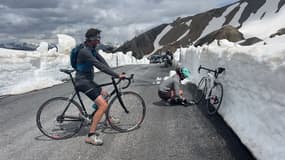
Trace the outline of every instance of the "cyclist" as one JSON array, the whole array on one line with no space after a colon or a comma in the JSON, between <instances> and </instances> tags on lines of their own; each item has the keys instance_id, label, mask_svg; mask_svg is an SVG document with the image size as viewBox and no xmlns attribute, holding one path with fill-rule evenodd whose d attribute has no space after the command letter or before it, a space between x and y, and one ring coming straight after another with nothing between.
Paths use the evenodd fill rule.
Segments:
<instances>
[{"instance_id":1,"label":"cyclist","mask_svg":"<svg viewBox=\"0 0 285 160\"><path fill-rule=\"evenodd\" d=\"M186 98L183 95L183 91L180 86L182 80L186 79L184 78L189 78L190 74L190 72L187 68L183 67L177 67L176 70L176 74L165 80L159 85L158 94L161 99L165 101L169 104L190 104L194 104L194 102L192 101L187 102Z\"/></svg>"},{"instance_id":2,"label":"cyclist","mask_svg":"<svg viewBox=\"0 0 285 160\"><path fill-rule=\"evenodd\" d=\"M92 117L92 121L87 138L85 140L86 143L97 145L103 145L103 140L99 138L99 134L95 132L98 123L101 119L103 115L106 111L108 107L108 102L102 97L108 94L100 88L97 83L93 81L94 77L94 72L93 65L101 71L111 76L116 77L121 79L125 78L125 74L119 74L113 71L102 56L95 50L96 46L100 44L100 39L101 39L100 35L101 31L99 29L91 28L87 30L85 36L86 40L85 41L82 48L79 50L76 62L76 69L75 82L77 90L82 92L86 95L93 101L94 101L98 108L96 112Z\"/></svg>"},{"instance_id":3,"label":"cyclist","mask_svg":"<svg viewBox=\"0 0 285 160\"><path fill-rule=\"evenodd\" d=\"M173 56L173 55L170 51L169 49L168 49L165 54L165 56L164 54L162 58L165 64L172 66Z\"/></svg>"},{"instance_id":4,"label":"cyclist","mask_svg":"<svg viewBox=\"0 0 285 160\"><path fill-rule=\"evenodd\" d=\"M168 49L166 53L166 54L172 62L173 58L173 53Z\"/></svg>"}]
</instances>

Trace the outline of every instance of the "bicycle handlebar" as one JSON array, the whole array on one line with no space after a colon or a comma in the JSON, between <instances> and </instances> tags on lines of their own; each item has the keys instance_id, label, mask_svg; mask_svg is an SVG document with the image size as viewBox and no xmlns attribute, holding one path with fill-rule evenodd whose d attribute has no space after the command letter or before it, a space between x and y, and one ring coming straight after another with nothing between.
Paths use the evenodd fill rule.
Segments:
<instances>
[{"instance_id":1,"label":"bicycle handlebar","mask_svg":"<svg viewBox=\"0 0 285 160\"><path fill-rule=\"evenodd\" d=\"M131 80L135 79L134 78L134 74L132 74L128 77L123 78L125 79L120 79L116 77L112 77L112 82L113 82L117 85L123 80L128 80L128 82L126 86L122 87L122 89L128 88L131 83ZM75 71L74 69L60 69L60 71L65 73L69 75L73 83L74 83L73 77L72 77L71 73ZM108 83L104 84L99 85L101 86L105 86L113 84L111 83ZM115 79L119 79L119 81L115 82Z\"/></svg>"},{"instance_id":2,"label":"bicycle handlebar","mask_svg":"<svg viewBox=\"0 0 285 160\"><path fill-rule=\"evenodd\" d=\"M202 69L206 70L210 72L214 72L215 74L216 71L202 66L200 65L198 69L198 73L200 73L201 68Z\"/></svg>"},{"instance_id":3,"label":"bicycle handlebar","mask_svg":"<svg viewBox=\"0 0 285 160\"><path fill-rule=\"evenodd\" d=\"M122 79L119 79L118 83L117 81L116 84L117 85L123 80L128 80L128 82L126 86L122 87L122 89L128 88L131 83L131 79L132 81L134 77L134 74L132 74L128 77L126 77ZM116 81L114 80L119 78L115 77L112 77L112 81Z\"/></svg>"},{"instance_id":4,"label":"bicycle handlebar","mask_svg":"<svg viewBox=\"0 0 285 160\"><path fill-rule=\"evenodd\" d=\"M200 73L200 70L203 69L208 71L209 72L213 72L215 76L215 78L217 78L219 74L223 73L226 69L222 67L219 67L216 69L215 70L204 67L201 65L200 65L198 69L198 73Z\"/></svg>"}]
</instances>

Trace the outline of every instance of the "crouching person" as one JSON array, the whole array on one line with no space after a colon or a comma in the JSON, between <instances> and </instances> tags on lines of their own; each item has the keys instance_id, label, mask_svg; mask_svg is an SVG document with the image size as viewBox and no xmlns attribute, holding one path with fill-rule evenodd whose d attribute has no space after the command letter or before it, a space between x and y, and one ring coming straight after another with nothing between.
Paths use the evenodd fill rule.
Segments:
<instances>
[{"instance_id":1,"label":"crouching person","mask_svg":"<svg viewBox=\"0 0 285 160\"><path fill-rule=\"evenodd\" d=\"M181 81L185 79L185 78L189 78L190 74L190 72L187 68L183 67L179 67L177 68L176 69L176 74L175 74L169 78L163 81L162 82L159 86L158 93L159 97L168 104L173 105L177 104L188 105L194 104L193 100L188 102L187 100L183 95L183 91L181 88Z\"/></svg>"}]
</instances>

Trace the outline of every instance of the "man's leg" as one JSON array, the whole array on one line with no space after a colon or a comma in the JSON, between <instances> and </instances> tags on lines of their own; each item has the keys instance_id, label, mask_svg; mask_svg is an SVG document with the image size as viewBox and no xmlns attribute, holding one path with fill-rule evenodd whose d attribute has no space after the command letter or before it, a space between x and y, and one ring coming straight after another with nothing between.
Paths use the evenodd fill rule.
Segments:
<instances>
[{"instance_id":1,"label":"man's leg","mask_svg":"<svg viewBox=\"0 0 285 160\"><path fill-rule=\"evenodd\" d=\"M97 145L101 145L103 144L103 140L99 139L98 137L99 136L95 134L97 126L97 125L106 111L108 107L108 103L106 101L102 96L103 95L100 95L96 98L95 102L98 107L98 109L94 115L93 116L92 124L91 125L89 131L88 137L86 138L86 142L89 143L91 143Z\"/></svg>"},{"instance_id":2,"label":"man's leg","mask_svg":"<svg viewBox=\"0 0 285 160\"><path fill-rule=\"evenodd\" d=\"M183 90L179 90L179 96L183 97Z\"/></svg>"},{"instance_id":3,"label":"man's leg","mask_svg":"<svg viewBox=\"0 0 285 160\"><path fill-rule=\"evenodd\" d=\"M167 100L169 104L174 105L176 104L176 97L177 97L175 93L175 90L170 90L168 94L169 94L169 99Z\"/></svg>"},{"instance_id":4,"label":"man's leg","mask_svg":"<svg viewBox=\"0 0 285 160\"><path fill-rule=\"evenodd\" d=\"M195 104L196 103L192 100L188 101L184 96L184 94L183 90L179 90L179 95L182 101L181 101L183 105L185 105L186 106Z\"/></svg>"},{"instance_id":5,"label":"man's leg","mask_svg":"<svg viewBox=\"0 0 285 160\"><path fill-rule=\"evenodd\" d=\"M175 96L175 92L176 91L172 90L170 92L170 98L174 98Z\"/></svg>"},{"instance_id":6,"label":"man's leg","mask_svg":"<svg viewBox=\"0 0 285 160\"><path fill-rule=\"evenodd\" d=\"M99 122L106 111L108 107L108 104L104 98L101 95L97 97L95 101L96 105L98 106L98 110L96 112L93 116L92 124L91 124L89 132L92 133L93 133L97 130L96 129L98 122Z\"/></svg>"}]
</instances>

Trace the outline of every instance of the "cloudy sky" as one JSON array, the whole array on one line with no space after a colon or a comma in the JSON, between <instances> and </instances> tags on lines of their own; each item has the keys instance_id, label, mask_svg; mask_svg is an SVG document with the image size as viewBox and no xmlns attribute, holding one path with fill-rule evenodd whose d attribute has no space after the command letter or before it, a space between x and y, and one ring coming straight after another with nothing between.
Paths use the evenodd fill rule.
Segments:
<instances>
[{"instance_id":1,"label":"cloudy sky","mask_svg":"<svg viewBox=\"0 0 285 160\"><path fill-rule=\"evenodd\" d=\"M178 17L190 16L202 12L229 4L238 0L151 0L0 0L0 42L7 41L18 40L38 43L43 40L50 42L56 42L58 33L71 35L76 38L77 42L84 40L84 34L87 29L91 27L97 27L102 30L102 38L103 42L120 43L131 39L135 36L162 23L170 23Z\"/></svg>"}]
</instances>

